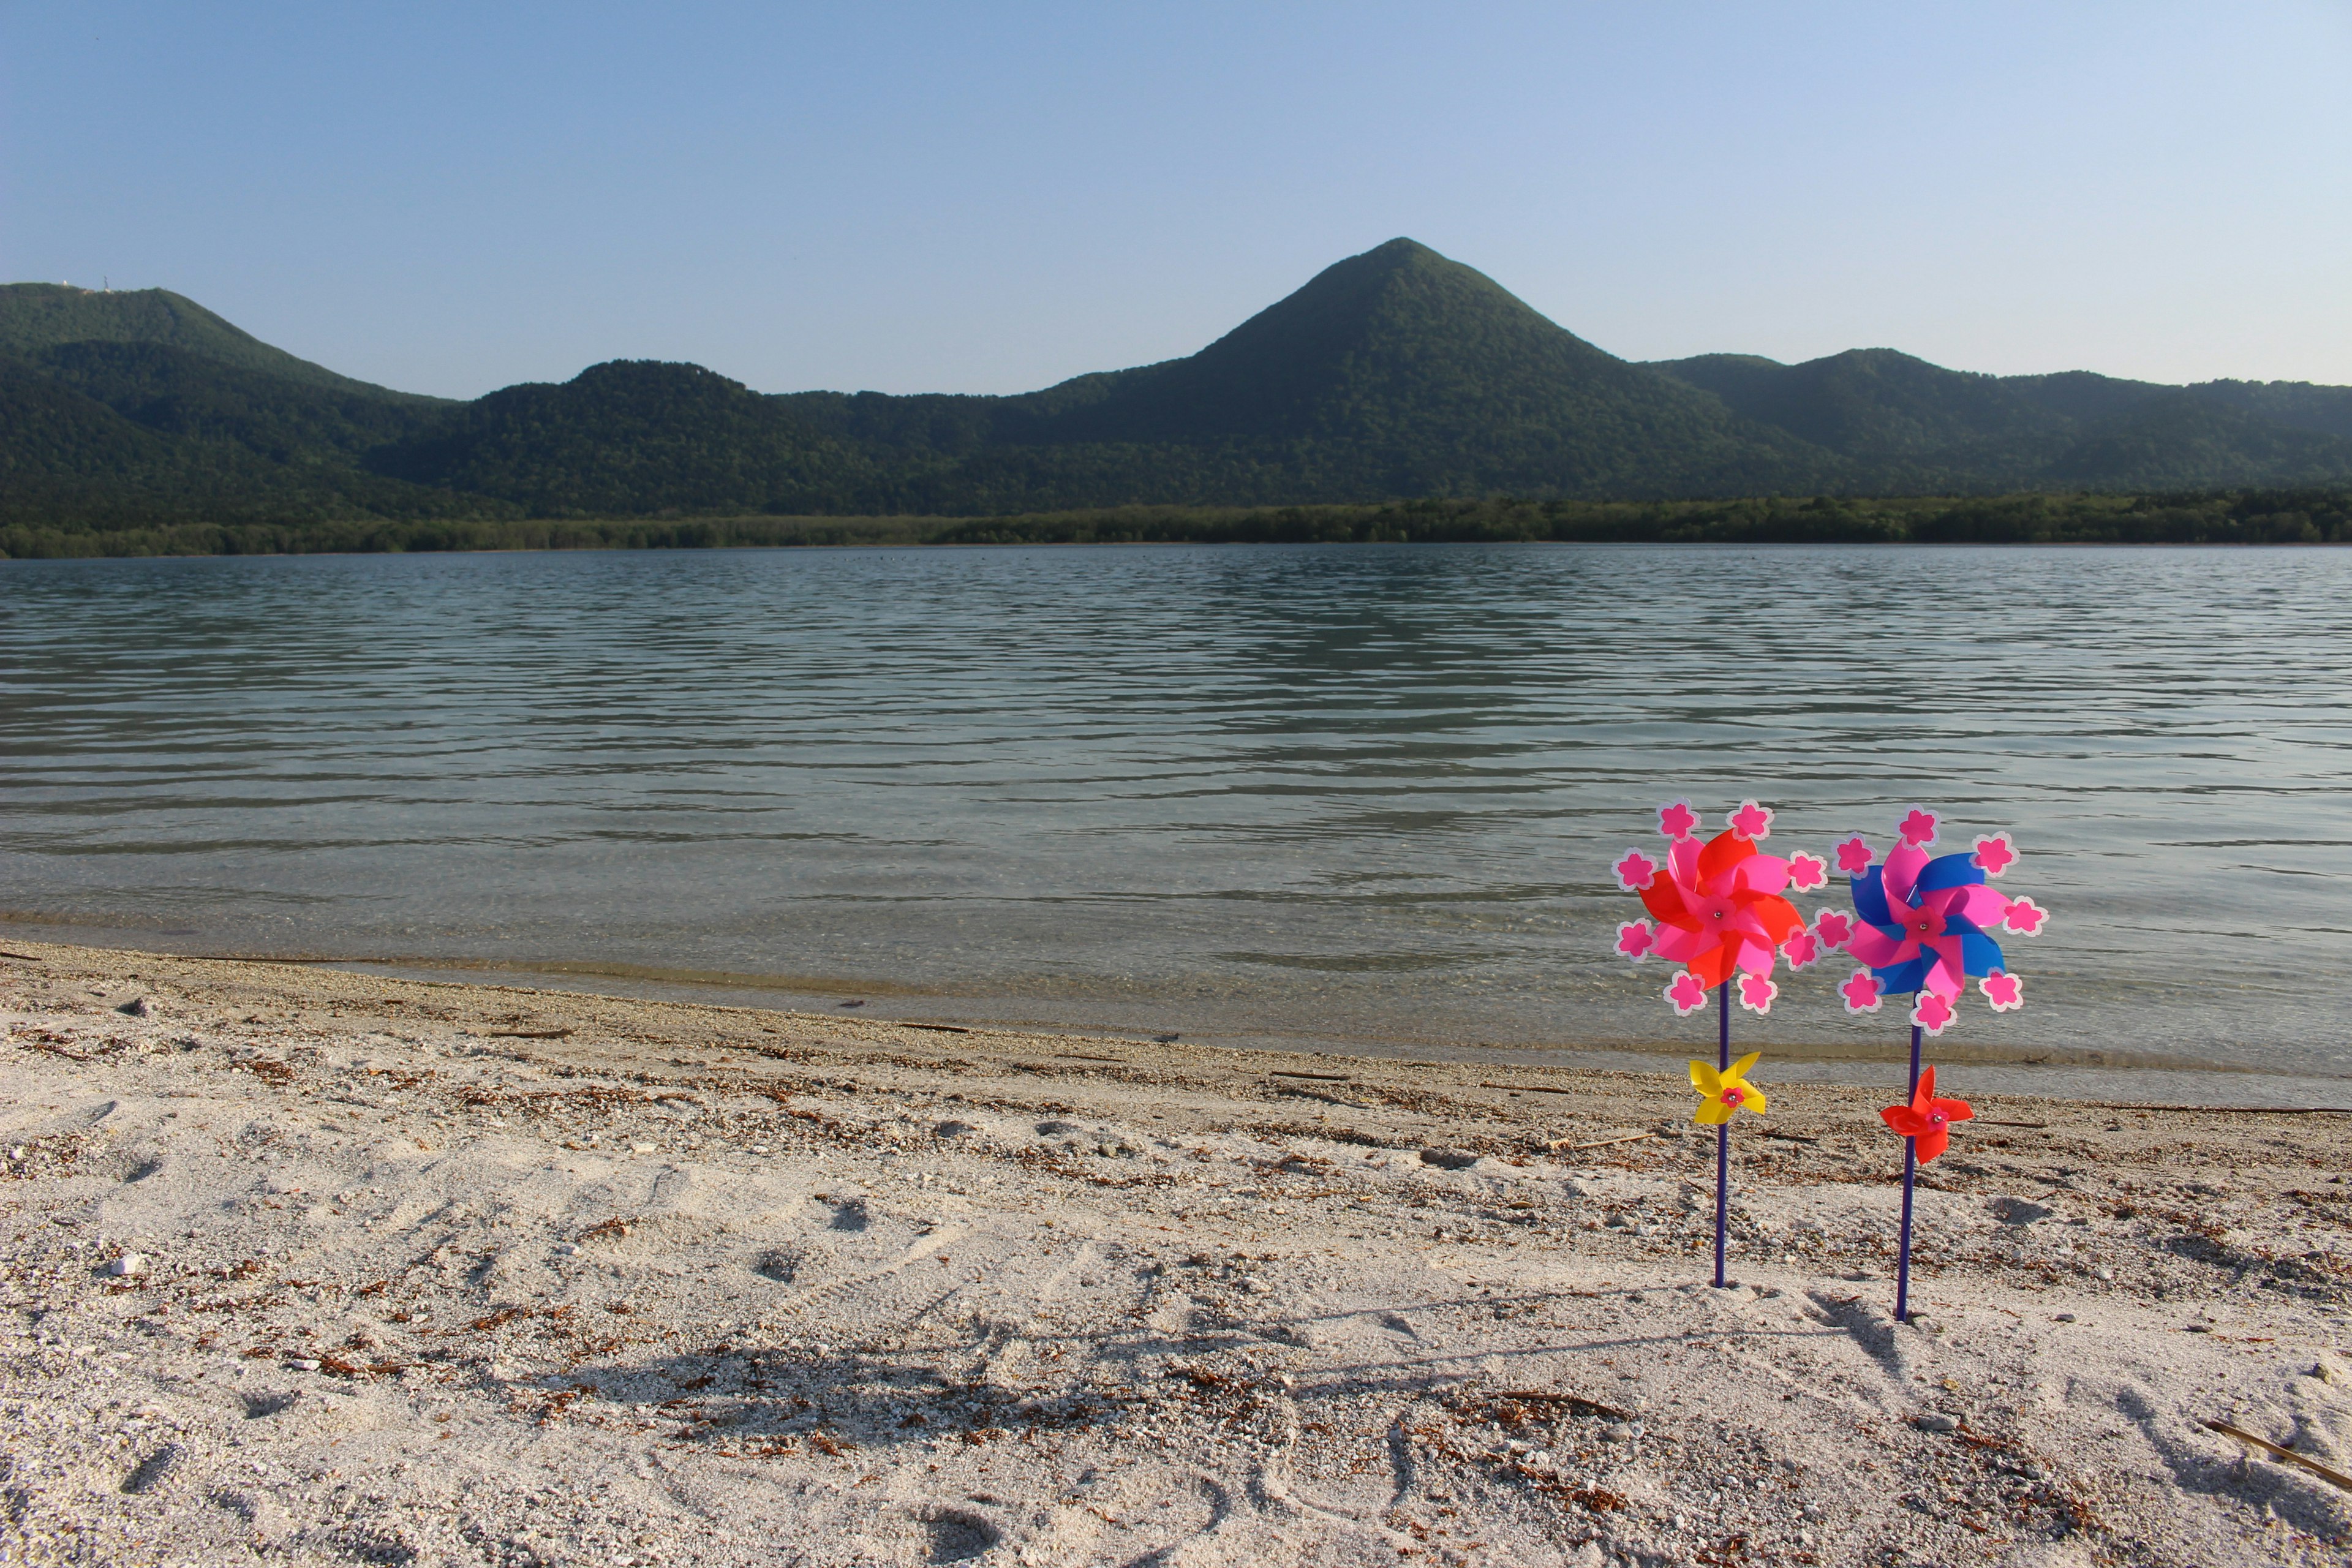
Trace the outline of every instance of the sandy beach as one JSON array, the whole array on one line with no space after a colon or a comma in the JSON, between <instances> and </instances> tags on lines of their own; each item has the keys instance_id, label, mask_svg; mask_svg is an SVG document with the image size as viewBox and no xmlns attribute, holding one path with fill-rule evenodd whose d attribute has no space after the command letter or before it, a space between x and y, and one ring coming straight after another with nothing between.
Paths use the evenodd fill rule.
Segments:
<instances>
[{"instance_id":1,"label":"sandy beach","mask_svg":"<svg viewBox=\"0 0 2352 1568\"><path fill-rule=\"evenodd\" d=\"M2221 1420L2340 1471L2352 1465L2346 1117L2158 1111L1987 1096L1921 1191L1917 1322L1891 1321L1900 1143L1877 1126L1889 1093L1791 1085L1737 1130L1732 1289L1707 1287L1714 1149L1675 1077L1255 1054L1153 1041L1033 1035L383 978L337 971L10 943L0 965L6 1261L0 1366L7 1432L0 1560L110 1563L1099 1564L2233 1563L2344 1562L2352 1492L2203 1424Z\"/></svg>"}]
</instances>

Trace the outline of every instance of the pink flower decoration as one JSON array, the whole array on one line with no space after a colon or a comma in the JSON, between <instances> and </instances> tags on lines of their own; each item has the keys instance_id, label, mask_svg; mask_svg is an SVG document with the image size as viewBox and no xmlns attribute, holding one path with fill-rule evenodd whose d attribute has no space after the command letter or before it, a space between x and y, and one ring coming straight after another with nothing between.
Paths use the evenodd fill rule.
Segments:
<instances>
[{"instance_id":1,"label":"pink flower decoration","mask_svg":"<svg viewBox=\"0 0 2352 1568\"><path fill-rule=\"evenodd\" d=\"M1849 1015L1878 1011L1883 996L1876 980L1868 969L1861 969L1838 988Z\"/></svg>"},{"instance_id":2,"label":"pink flower decoration","mask_svg":"<svg viewBox=\"0 0 2352 1568\"><path fill-rule=\"evenodd\" d=\"M1852 937L1854 929L1852 918L1843 912L1832 910L1824 910L1819 912L1813 930L1814 935L1825 949L1834 951L1845 949Z\"/></svg>"},{"instance_id":3,"label":"pink flower decoration","mask_svg":"<svg viewBox=\"0 0 2352 1568\"><path fill-rule=\"evenodd\" d=\"M1628 891L1638 891L1647 888L1654 878L1658 868L1656 863L1638 850L1629 850L1613 867L1622 889Z\"/></svg>"},{"instance_id":4,"label":"pink flower decoration","mask_svg":"<svg viewBox=\"0 0 2352 1568\"><path fill-rule=\"evenodd\" d=\"M1821 954L1820 944L1812 932L1801 930L1783 943L1781 951L1792 969L1801 969L1817 961Z\"/></svg>"},{"instance_id":5,"label":"pink flower decoration","mask_svg":"<svg viewBox=\"0 0 2352 1568\"><path fill-rule=\"evenodd\" d=\"M1661 832L1667 837L1677 841L1688 838L1699 826L1699 817L1686 801L1677 801L1661 807L1658 814Z\"/></svg>"},{"instance_id":6,"label":"pink flower decoration","mask_svg":"<svg viewBox=\"0 0 2352 1568\"><path fill-rule=\"evenodd\" d=\"M1801 891L1810 891L1824 886L1828 876L1828 864L1816 857L1801 852L1790 856L1790 887Z\"/></svg>"},{"instance_id":7,"label":"pink flower decoration","mask_svg":"<svg viewBox=\"0 0 2352 1568\"><path fill-rule=\"evenodd\" d=\"M1956 1010L1950 998L1937 992L1923 991L1917 994L1910 1021L1931 1036L1939 1035L1956 1016Z\"/></svg>"},{"instance_id":8,"label":"pink flower decoration","mask_svg":"<svg viewBox=\"0 0 2352 1568\"><path fill-rule=\"evenodd\" d=\"M1976 840L1972 862L1991 878L1999 878L2018 858L2012 842L2006 832Z\"/></svg>"},{"instance_id":9,"label":"pink flower decoration","mask_svg":"<svg viewBox=\"0 0 2352 1568\"><path fill-rule=\"evenodd\" d=\"M1727 821L1730 830L1741 837L1753 842L1768 838L1774 813L1751 799L1743 801L1738 808L1729 815Z\"/></svg>"},{"instance_id":10,"label":"pink flower decoration","mask_svg":"<svg viewBox=\"0 0 2352 1568\"><path fill-rule=\"evenodd\" d=\"M1848 876L1858 875L1868 868L1875 857L1865 841L1858 836L1837 846L1835 852L1839 869Z\"/></svg>"},{"instance_id":11,"label":"pink flower decoration","mask_svg":"<svg viewBox=\"0 0 2352 1568\"><path fill-rule=\"evenodd\" d=\"M1936 842L1937 820L1935 815L1921 808L1911 809L1898 827L1902 842L1908 847L1923 848Z\"/></svg>"},{"instance_id":12,"label":"pink flower decoration","mask_svg":"<svg viewBox=\"0 0 2352 1568\"><path fill-rule=\"evenodd\" d=\"M1707 988L1693 974L1686 970L1678 974L1664 992L1664 998L1674 1006L1678 1014L1686 1016L1705 1005Z\"/></svg>"},{"instance_id":13,"label":"pink flower decoration","mask_svg":"<svg viewBox=\"0 0 2352 1568\"><path fill-rule=\"evenodd\" d=\"M1655 938L1654 931L1647 921L1637 921L1619 925L1616 950L1620 954L1637 961L1643 958L1654 944Z\"/></svg>"},{"instance_id":14,"label":"pink flower decoration","mask_svg":"<svg viewBox=\"0 0 2352 1568\"><path fill-rule=\"evenodd\" d=\"M1778 994L1777 984L1766 977L1743 973L1738 977L1739 1001L1743 1007L1760 1015L1769 1013L1770 1005Z\"/></svg>"},{"instance_id":15,"label":"pink flower decoration","mask_svg":"<svg viewBox=\"0 0 2352 1568\"><path fill-rule=\"evenodd\" d=\"M1993 973L1979 981L1979 989L1996 1013L2013 1010L2022 1005L2021 984L2018 978L1997 969Z\"/></svg>"},{"instance_id":16,"label":"pink flower decoration","mask_svg":"<svg viewBox=\"0 0 2352 1568\"><path fill-rule=\"evenodd\" d=\"M2001 922L2006 929L2021 934L2039 935L2049 911L2036 905L2030 898L2021 897L2010 902L2002 914Z\"/></svg>"}]
</instances>

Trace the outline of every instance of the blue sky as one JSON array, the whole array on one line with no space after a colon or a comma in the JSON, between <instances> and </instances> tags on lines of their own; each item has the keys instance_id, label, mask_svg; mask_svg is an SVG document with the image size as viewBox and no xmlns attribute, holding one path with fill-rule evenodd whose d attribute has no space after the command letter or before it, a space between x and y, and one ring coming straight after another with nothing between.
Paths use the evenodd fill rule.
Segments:
<instances>
[{"instance_id":1,"label":"blue sky","mask_svg":"<svg viewBox=\"0 0 2352 1568\"><path fill-rule=\"evenodd\" d=\"M177 289L269 341L352 375L459 396L621 356L696 360L762 389L1006 392L1192 352L1339 258L1406 234L1485 271L1564 326L1631 359L1739 350L1791 361L1856 346L1895 346L1959 368L2011 373L2083 368L2175 382L2226 375L2352 383L2352 6L2345 4L1591 5L437 5L14 3L0 5L0 277Z\"/></svg>"}]
</instances>

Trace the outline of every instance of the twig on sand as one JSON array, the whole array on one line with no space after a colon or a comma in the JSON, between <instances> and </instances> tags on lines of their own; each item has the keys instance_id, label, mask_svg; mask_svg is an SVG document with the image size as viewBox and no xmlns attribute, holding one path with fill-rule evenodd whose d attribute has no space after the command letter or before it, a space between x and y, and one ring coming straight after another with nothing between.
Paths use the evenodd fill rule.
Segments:
<instances>
[{"instance_id":1,"label":"twig on sand","mask_svg":"<svg viewBox=\"0 0 2352 1568\"><path fill-rule=\"evenodd\" d=\"M2352 1477L2293 1450L2261 1437L2226 1422L2210 1419L2200 1423L2208 1429L2231 1436L2263 1451L2278 1458L2306 1469L2342 1489L2352 1492Z\"/></svg>"},{"instance_id":2,"label":"twig on sand","mask_svg":"<svg viewBox=\"0 0 2352 1568\"><path fill-rule=\"evenodd\" d=\"M1573 1414L1603 1416L1619 1421L1631 1421L1634 1416L1629 1412L1573 1394L1546 1391L1515 1390L1500 1390L1488 1396L1494 1400L1527 1403L1548 1403L1566 1405Z\"/></svg>"},{"instance_id":3,"label":"twig on sand","mask_svg":"<svg viewBox=\"0 0 2352 1568\"><path fill-rule=\"evenodd\" d=\"M940 1024L919 1023L900 1023L899 1026L914 1030L956 1034L969 1034L972 1032L969 1027Z\"/></svg>"},{"instance_id":4,"label":"twig on sand","mask_svg":"<svg viewBox=\"0 0 2352 1568\"><path fill-rule=\"evenodd\" d=\"M1556 1140L1547 1143L1547 1148L1554 1153L1573 1152L1654 1138L1660 1135L1654 1131L1642 1131L1580 1142L1570 1142L1564 1140Z\"/></svg>"},{"instance_id":5,"label":"twig on sand","mask_svg":"<svg viewBox=\"0 0 2352 1568\"><path fill-rule=\"evenodd\" d=\"M1794 1133L1777 1129L1768 1129L1759 1130L1761 1136L1777 1140L1811 1144L1817 1144L1822 1141L1816 1137Z\"/></svg>"},{"instance_id":6,"label":"twig on sand","mask_svg":"<svg viewBox=\"0 0 2352 1568\"><path fill-rule=\"evenodd\" d=\"M33 955L24 954L12 952L0 952L0 958L11 959L37 963L43 961Z\"/></svg>"},{"instance_id":7,"label":"twig on sand","mask_svg":"<svg viewBox=\"0 0 2352 1568\"><path fill-rule=\"evenodd\" d=\"M536 1039L558 1039L567 1037L575 1032L571 1026L552 1029L540 1030L507 1030L490 1031L486 1037L495 1038Z\"/></svg>"},{"instance_id":8,"label":"twig on sand","mask_svg":"<svg viewBox=\"0 0 2352 1568\"><path fill-rule=\"evenodd\" d=\"M1353 1082L1352 1076L1346 1075L1302 1071L1269 1070L1267 1077L1342 1083Z\"/></svg>"},{"instance_id":9,"label":"twig on sand","mask_svg":"<svg viewBox=\"0 0 2352 1568\"><path fill-rule=\"evenodd\" d=\"M1973 1125L1979 1127L1996 1127L2037 1130L2048 1130L2051 1124L2047 1122L1996 1120L1982 1118L1972 1118Z\"/></svg>"},{"instance_id":10,"label":"twig on sand","mask_svg":"<svg viewBox=\"0 0 2352 1568\"><path fill-rule=\"evenodd\" d=\"M1530 1083L1519 1084L1510 1084L1482 1080L1479 1087L1517 1091L1523 1090L1562 1095L1577 1093L1581 1091L1570 1088Z\"/></svg>"},{"instance_id":11,"label":"twig on sand","mask_svg":"<svg viewBox=\"0 0 2352 1568\"><path fill-rule=\"evenodd\" d=\"M2197 1106L2153 1104L2120 1104L2091 1101L2093 1108L2108 1110L2179 1112L2200 1115L2231 1114L2284 1115L2326 1114L2330 1115L2352 1115L2352 1108L2313 1106L2283 1107Z\"/></svg>"},{"instance_id":12,"label":"twig on sand","mask_svg":"<svg viewBox=\"0 0 2352 1568\"><path fill-rule=\"evenodd\" d=\"M1106 1063L1113 1065L1129 1065L1123 1058L1078 1053L1055 1053L1055 1059L1067 1059Z\"/></svg>"}]
</instances>

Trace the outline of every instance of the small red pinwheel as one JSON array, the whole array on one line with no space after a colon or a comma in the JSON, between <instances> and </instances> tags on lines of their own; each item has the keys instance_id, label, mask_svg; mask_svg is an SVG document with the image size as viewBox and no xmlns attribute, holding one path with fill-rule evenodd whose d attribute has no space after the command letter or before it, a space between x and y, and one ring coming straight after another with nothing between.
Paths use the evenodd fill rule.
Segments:
<instances>
[{"instance_id":1,"label":"small red pinwheel","mask_svg":"<svg viewBox=\"0 0 2352 1568\"><path fill-rule=\"evenodd\" d=\"M1918 1163L1925 1163L1939 1156L1948 1148L1950 1123L1973 1118L1972 1108L1964 1100L1937 1098L1935 1068L1931 1066L1923 1069L1910 1104L1882 1109L1881 1114L1887 1126L1898 1135L1914 1141Z\"/></svg>"},{"instance_id":2,"label":"small red pinwheel","mask_svg":"<svg viewBox=\"0 0 2352 1568\"><path fill-rule=\"evenodd\" d=\"M1677 1012L1687 1015L1704 1005L1708 992L1738 977L1737 994L1744 1008L1767 1013L1779 990L1769 977L1783 943L1807 937L1804 919L1781 892L1822 888L1827 880L1827 862L1801 852L1784 858L1759 853L1755 841L1769 837L1772 812L1749 799L1730 814L1728 829L1703 845L1693 836L1700 821L1687 802L1675 802L1659 810L1660 831L1671 841L1663 865L1637 849L1626 852L1612 866L1622 888L1640 893L1656 925L1642 920L1619 926L1616 952L1637 960L1654 953L1685 967L1664 992ZM1809 939L1800 942L1803 963L1818 955Z\"/></svg>"}]
</instances>

